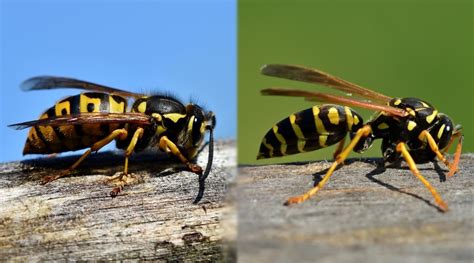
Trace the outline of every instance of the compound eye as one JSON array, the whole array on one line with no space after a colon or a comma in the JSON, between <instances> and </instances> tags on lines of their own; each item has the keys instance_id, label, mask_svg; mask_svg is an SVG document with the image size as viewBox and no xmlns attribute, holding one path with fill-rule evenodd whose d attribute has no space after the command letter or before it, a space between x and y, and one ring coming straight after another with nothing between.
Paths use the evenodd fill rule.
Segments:
<instances>
[{"instance_id":1,"label":"compound eye","mask_svg":"<svg viewBox=\"0 0 474 263\"><path fill-rule=\"evenodd\" d=\"M202 133L203 118L200 116L194 116L194 121L192 125L192 129L191 133L193 144L196 145L200 143L201 142L203 131Z\"/></svg>"}]
</instances>

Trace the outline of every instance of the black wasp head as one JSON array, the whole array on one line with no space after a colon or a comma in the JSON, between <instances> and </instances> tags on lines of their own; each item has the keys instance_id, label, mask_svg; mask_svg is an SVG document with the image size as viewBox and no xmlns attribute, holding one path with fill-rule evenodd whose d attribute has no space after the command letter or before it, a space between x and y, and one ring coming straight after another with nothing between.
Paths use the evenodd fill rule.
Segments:
<instances>
[{"instance_id":1,"label":"black wasp head","mask_svg":"<svg viewBox=\"0 0 474 263\"><path fill-rule=\"evenodd\" d=\"M362 153L364 152L372 146L374 138L373 134L370 134L370 135L366 137L364 135L355 146L353 150L354 151L358 153ZM351 134L351 139L353 138L354 134Z\"/></svg>"},{"instance_id":2,"label":"black wasp head","mask_svg":"<svg viewBox=\"0 0 474 263\"><path fill-rule=\"evenodd\" d=\"M212 111L206 112L199 106L195 104L188 104L186 108L187 110L187 115L189 116L187 128L186 132L188 136L188 141L192 147L199 147L203 140L207 131L209 131L212 133L216 124L216 118Z\"/></svg>"}]
</instances>

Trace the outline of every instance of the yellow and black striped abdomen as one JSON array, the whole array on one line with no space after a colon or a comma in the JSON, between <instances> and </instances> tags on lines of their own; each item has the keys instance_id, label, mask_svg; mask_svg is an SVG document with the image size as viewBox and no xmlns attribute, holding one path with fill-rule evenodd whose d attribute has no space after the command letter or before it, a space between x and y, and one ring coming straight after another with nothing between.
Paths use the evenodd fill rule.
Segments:
<instances>
[{"instance_id":1,"label":"yellow and black striped abdomen","mask_svg":"<svg viewBox=\"0 0 474 263\"><path fill-rule=\"evenodd\" d=\"M274 125L266 134L262 141L257 159L276 157L317 150L334 144L343 139L347 132L353 132L362 127L362 119L359 114L347 107L327 104L313 107L293 114Z\"/></svg>"},{"instance_id":2,"label":"yellow and black striped abdomen","mask_svg":"<svg viewBox=\"0 0 474 263\"><path fill-rule=\"evenodd\" d=\"M82 125L46 126L35 126L30 129L27 140L22 154L42 154L57 153L82 149L89 147L94 143L104 138L115 129L120 128L120 124L86 124ZM40 119L51 118L51 117L74 114L100 112L111 113L122 113L126 111L127 107L127 103L126 99L120 96L97 92L87 92L77 95L68 97L59 101L40 116Z\"/></svg>"}]
</instances>

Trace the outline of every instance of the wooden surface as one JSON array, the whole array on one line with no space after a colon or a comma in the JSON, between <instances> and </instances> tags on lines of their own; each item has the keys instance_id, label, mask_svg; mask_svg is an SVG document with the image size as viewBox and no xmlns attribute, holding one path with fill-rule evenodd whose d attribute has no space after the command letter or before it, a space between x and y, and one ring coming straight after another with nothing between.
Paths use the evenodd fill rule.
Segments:
<instances>
[{"instance_id":1,"label":"wooden surface","mask_svg":"<svg viewBox=\"0 0 474 263\"><path fill-rule=\"evenodd\" d=\"M110 198L109 193L113 186L108 180L123 169L123 154L119 152L98 153L92 156L80 167L78 174L55 181L46 185L39 185L40 178L45 175L56 173L71 164L78 157L47 158L30 161L0 164L0 259L17 261L74 260L87 260L110 259L116 260L133 259L196 261L221 260L232 256L232 239L235 235L235 219L232 204L226 201L225 195L227 184L235 175L235 146L233 142L218 142L215 147L214 164L212 171L207 180L204 198L196 205L192 203L198 191L198 178L196 174L184 171L175 165L165 156L148 153L134 156L130 161L130 170L133 174L130 183L118 197ZM207 160L207 149L199 156L198 163L205 167Z\"/></svg>"},{"instance_id":2,"label":"wooden surface","mask_svg":"<svg viewBox=\"0 0 474 263\"><path fill-rule=\"evenodd\" d=\"M301 194L311 188L315 180L324 175L323 171L331 165L324 161L308 163L240 167L236 190L232 191L238 202L238 259L242 262L474 262L474 215L473 184L474 154L463 154L460 165L461 172L444 182L440 181L447 172L442 163L438 164L443 170L433 163L424 164L419 166L421 172L435 187L449 205L450 211L442 214L434 206L431 194L410 172L405 163L399 168L377 169L377 163L381 159L363 160L352 160L336 171L325 187L315 196L302 204L287 207L282 205L288 197Z\"/></svg>"}]
</instances>

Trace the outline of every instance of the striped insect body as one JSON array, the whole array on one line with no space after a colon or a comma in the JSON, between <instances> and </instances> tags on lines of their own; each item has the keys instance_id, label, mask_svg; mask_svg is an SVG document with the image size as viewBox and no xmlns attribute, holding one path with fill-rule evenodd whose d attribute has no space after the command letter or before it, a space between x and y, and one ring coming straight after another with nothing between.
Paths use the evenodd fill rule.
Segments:
<instances>
[{"instance_id":1,"label":"striped insect body","mask_svg":"<svg viewBox=\"0 0 474 263\"><path fill-rule=\"evenodd\" d=\"M264 137L260 146L260 150L257 158L259 159L276 157L312 151L330 146L340 141L349 133L352 137L355 133L363 124L362 117L357 113L348 107L344 106L329 104L324 105L318 105L293 114L274 125L267 133Z\"/></svg>"},{"instance_id":2,"label":"striped insect body","mask_svg":"<svg viewBox=\"0 0 474 263\"><path fill-rule=\"evenodd\" d=\"M296 89L274 88L265 89L260 92L264 95L302 97L310 101L316 101L325 103L293 114L274 125L264 136L261 143L257 159L278 157L316 150L336 144L338 145L334 154L335 160L323 179L315 187L304 194L289 198L285 204L301 203L318 192L332 175L339 164L343 163L351 151L361 153L368 149L376 139L382 139L382 153L385 162L393 162L403 160L407 162L412 173L428 188L441 211L447 211L448 207L437 192L421 174L416 167L417 163L433 161L437 158L449 168L448 176L456 174L461 153L463 134L460 126L454 126L451 120L447 115L440 113L431 104L416 98L392 98L341 79L316 69L307 68L301 66L273 64L264 66L260 71L265 75L324 85L351 95L350 98L342 96ZM358 107L377 111L373 117L364 124L361 116L350 107ZM445 157L445 153L456 138L458 142L453 163L449 162ZM348 145L344 148L344 139L348 133L351 140Z\"/></svg>"},{"instance_id":3,"label":"striped insect body","mask_svg":"<svg viewBox=\"0 0 474 263\"><path fill-rule=\"evenodd\" d=\"M42 76L29 79L22 84L22 90L36 90L66 88L79 88L87 91L78 95L70 96L61 100L42 114L38 120L9 125L17 129L30 128L23 154L43 154L58 153L89 148L68 170L60 174L44 177L42 182L47 183L69 174L91 153L115 140L117 148L125 150L125 162L123 175L128 175L128 159L133 152L138 152L150 147L155 147L174 156L186 165L187 169L200 175L200 187L198 196L202 198L203 184L211 169L213 154L213 131L216 124L214 113L206 110L194 103L184 104L172 96L163 94L153 95L138 94L72 78ZM209 153L208 162L205 171L198 165L193 162L204 142L204 137L209 131ZM112 189L111 195L116 196L124 186ZM132 99L131 108L127 106Z\"/></svg>"}]
</instances>

